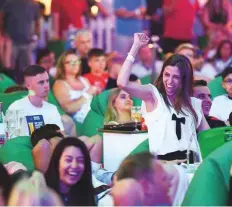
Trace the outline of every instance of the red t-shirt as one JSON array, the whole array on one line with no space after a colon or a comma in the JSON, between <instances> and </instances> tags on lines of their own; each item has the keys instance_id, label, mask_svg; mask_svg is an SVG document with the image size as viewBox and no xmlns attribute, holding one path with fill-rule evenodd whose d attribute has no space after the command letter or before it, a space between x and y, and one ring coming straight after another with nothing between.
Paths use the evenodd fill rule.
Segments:
<instances>
[{"instance_id":1,"label":"red t-shirt","mask_svg":"<svg viewBox=\"0 0 232 207\"><path fill-rule=\"evenodd\" d=\"M191 40L193 37L193 27L195 15L197 11L199 8L198 0L164 0L163 2L163 6L166 7L171 7L169 6L173 4L173 8L174 10L170 13L166 14L164 18L164 37L169 38L180 40Z\"/></svg>"},{"instance_id":2,"label":"red t-shirt","mask_svg":"<svg viewBox=\"0 0 232 207\"><path fill-rule=\"evenodd\" d=\"M105 88L109 78L109 74L106 72L105 72L100 76L96 76L91 73L84 74L83 77L84 77L89 80L90 84L93 86L95 86L101 89L102 92Z\"/></svg>"},{"instance_id":3,"label":"red t-shirt","mask_svg":"<svg viewBox=\"0 0 232 207\"><path fill-rule=\"evenodd\" d=\"M82 16L87 9L87 5L86 0L52 0L51 7L51 12L54 13L59 13L60 29L60 35L62 35L63 31L67 30L69 25L71 24L75 27L77 28L81 28L83 27L82 20Z\"/></svg>"}]
</instances>

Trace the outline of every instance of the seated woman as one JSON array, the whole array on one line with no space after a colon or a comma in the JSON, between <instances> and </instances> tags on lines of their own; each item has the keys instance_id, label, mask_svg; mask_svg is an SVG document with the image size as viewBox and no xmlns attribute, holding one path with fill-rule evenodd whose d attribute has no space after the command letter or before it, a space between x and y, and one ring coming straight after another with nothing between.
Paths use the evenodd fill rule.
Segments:
<instances>
[{"instance_id":1,"label":"seated woman","mask_svg":"<svg viewBox=\"0 0 232 207\"><path fill-rule=\"evenodd\" d=\"M80 62L79 58L77 57L75 53L69 51L64 53L60 57L58 61L57 68L57 73L55 79L56 79L54 84L53 89L54 94L62 108L65 112L73 116L74 119L80 123L84 123L83 122L87 114L90 109L90 104L92 97L97 92L94 86L91 87L87 79L80 76L81 73Z\"/></svg>"},{"instance_id":2,"label":"seated woman","mask_svg":"<svg viewBox=\"0 0 232 207\"><path fill-rule=\"evenodd\" d=\"M106 110L104 123L107 124L122 124L126 123L133 122L131 114L131 109L133 105L133 102L131 96L126 92L118 88L114 88L116 89L113 89L109 98L107 110Z\"/></svg>"},{"instance_id":3,"label":"seated woman","mask_svg":"<svg viewBox=\"0 0 232 207\"><path fill-rule=\"evenodd\" d=\"M57 192L61 197L63 201L66 206L95 206L94 189L92 183L91 171L90 156L86 147L83 142L75 138L70 137L65 139L61 140L54 150L48 170L44 177L46 177L47 185Z\"/></svg>"},{"instance_id":4,"label":"seated woman","mask_svg":"<svg viewBox=\"0 0 232 207\"><path fill-rule=\"evenodd\" d=\"M155 84L140 85L130 82L129 78L135 57L139 48L148 43L149 39L145 34L136 33L134 36L134 42L128 56L125 61L119 74L117 83L120 88L126 91L133 96L143 100L144 118L148 128L149 144L150 151L158 154L160 159L169 160L182 159L186 159L186 153L191 150L190 158L190 162L193 162L193 152L200 153L197 139L196 130L200 131L209 129L209 127L202 112L201 103L198 99L192 97L193 70L190 61L183 55L174 54L165 61L161 72Z\"/></svg>"}]
</instances>

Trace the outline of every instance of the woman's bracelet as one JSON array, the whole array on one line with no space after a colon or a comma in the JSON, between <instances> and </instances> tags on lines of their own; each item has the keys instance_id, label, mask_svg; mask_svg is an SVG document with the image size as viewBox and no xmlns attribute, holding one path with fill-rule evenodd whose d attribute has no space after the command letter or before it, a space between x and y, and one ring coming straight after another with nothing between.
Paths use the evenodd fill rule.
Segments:
<instances>
[{"instance_id":1,"label":"woman's bracelet","mask_svg":"<svg viewBox=\"0 0 232 207\"><path fill-rule=\"evenodd\" d=\"M126 60L130 61L130 62L134 63L135 59L135 57L129 53L128 54L126 58Z\"/></svg>"}]
</instances>

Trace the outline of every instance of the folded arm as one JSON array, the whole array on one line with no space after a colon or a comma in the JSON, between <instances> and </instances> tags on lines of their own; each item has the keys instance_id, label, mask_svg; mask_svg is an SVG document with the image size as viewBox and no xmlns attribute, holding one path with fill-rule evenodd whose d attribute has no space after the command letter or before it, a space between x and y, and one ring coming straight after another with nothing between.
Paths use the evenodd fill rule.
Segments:
<instances>
[{"instance_id":1,"label":"folded arm","mask_svg":"<svg viewBox=\"0 0 232 207\"><path fill-rule=\"evenodd\" d=\"M71 100L69 96L68 90L64 83L62 83L64 82L59 80L54 83L53 90L55 96L62 108L66 113L71 114L75 113L79 110L81 109L82 105L86 102L86 98L85 98L82 96L79 98L75 100Z\"/></svg>"}]
</instances>

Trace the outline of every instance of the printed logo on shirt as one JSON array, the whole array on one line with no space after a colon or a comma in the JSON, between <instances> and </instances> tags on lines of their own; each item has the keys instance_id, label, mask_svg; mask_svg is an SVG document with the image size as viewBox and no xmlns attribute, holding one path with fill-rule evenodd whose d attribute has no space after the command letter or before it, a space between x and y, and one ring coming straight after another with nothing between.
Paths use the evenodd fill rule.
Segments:
<instances>
[{"instance_id":1,"label":"printed logo on shirt","mask_svg":"<svg viewBox=\"0 0 232 207\"><path fill-rule=\"evenodd\" d=\"M42 115L33 115L31 116L26 116L27 126L28 126L29 134L31 135L34 131L35 130L39 128L44 125L45 125L44 120Z\"/></svg>"}]
</instances>

